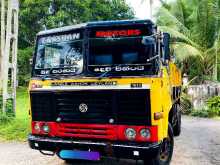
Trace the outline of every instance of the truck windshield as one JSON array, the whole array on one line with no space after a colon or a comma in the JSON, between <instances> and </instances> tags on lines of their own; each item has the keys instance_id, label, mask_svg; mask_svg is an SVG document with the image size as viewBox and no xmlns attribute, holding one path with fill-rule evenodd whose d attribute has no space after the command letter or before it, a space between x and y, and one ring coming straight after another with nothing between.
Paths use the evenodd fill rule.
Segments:
<instances>
[{"instance_id":1,"label":"truck windshield","mask_svg":"<svg viewBox=\"0 0 220 165\"><path fill-rule=\"evenodd\" d=\"M150 70L152 70L152 64L148 63L147 64L147 59L151 58L151 57L155 56L155 40L149 40L149 43L144 45L143 43L143 39L142 35L137 37L107 38L96 38L90 39L90 46L89 51L90 49L89 58L89 70L96 73L100 73L108 71L109 72L115 73L115 72L119 73L120 72L124 74L141 73L145 73Z\"/></svg>"},{"instance_id":2,"label":"truck windshield","mask_svg":"<svg viewBox=\"0 0 220 165\"><path fill-rule=\"evenodd\" d=\"M43 37L38 40L38 44L37 48L35 64L34 69L35 74L41 75L54 74L79 74L82 72L83 68L83 64L82 45L82 40L78 39L79 36L73 35L71 34L69 35L51 36L47 37Z\"/></svg>"}]
</instances>

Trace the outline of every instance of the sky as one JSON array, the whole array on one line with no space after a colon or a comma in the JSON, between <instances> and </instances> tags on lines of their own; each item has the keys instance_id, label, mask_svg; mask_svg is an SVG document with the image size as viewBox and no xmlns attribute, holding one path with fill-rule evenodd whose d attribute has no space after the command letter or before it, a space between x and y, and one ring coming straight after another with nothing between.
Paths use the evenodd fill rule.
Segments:
<instances>
[{"instance_id":1,"label":"sky","mask_svg":"<svg viewBox=\"0 0 220 165\"><path fill-rule=\"evenodd\" d=\"M127 3L132 7L133 7L134 10L137 18L142 19L150 19L150 9L149 0L144 0L146 1L140 0L126 0ZM160 6L160 4L159 0L152 0L154 1L153 10L154 10Z\"/></svg>"}]
</instances>

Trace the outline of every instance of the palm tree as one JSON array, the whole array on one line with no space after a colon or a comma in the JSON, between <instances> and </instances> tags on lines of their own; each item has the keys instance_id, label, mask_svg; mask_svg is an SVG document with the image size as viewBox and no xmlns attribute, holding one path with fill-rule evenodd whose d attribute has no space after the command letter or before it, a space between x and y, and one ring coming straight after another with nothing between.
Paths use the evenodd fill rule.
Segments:
<instances>
[{"instance_id":1,"label":"palm tree","mask_svg":"<svg viewBox=\"0 0 220 165\"><path fill-rule=\"evenodd\" d=\"M150 6L150 16L152 20L153 16L153 6L154 0L142 0L141 4L142 3L145 2L149 2ZM165 6L168 4L163 0L159 0L162 5Z\"/></svg>"},{"instance_id":2,"label":"palm tree","mask_svg":"<svg viewBox=\"0 0 220 165\"><path fill-rule=\"evenodd\" d=\"M189 71L192 76L199 75L201 80L210 79L210 74L211 76L215 70L215 76L217 71L216 67L220 52L219 31L220 33L220 13L219 9L220 4L220 0L176 0L175 2L167 3L168 7L164 6L160 8L156 15L157 23L163 31L170 33L174 42L173 42L172 46L176 56L179 62L183 63L185 67L183 68L186 72Z\"/></svg>"}]
</instances>

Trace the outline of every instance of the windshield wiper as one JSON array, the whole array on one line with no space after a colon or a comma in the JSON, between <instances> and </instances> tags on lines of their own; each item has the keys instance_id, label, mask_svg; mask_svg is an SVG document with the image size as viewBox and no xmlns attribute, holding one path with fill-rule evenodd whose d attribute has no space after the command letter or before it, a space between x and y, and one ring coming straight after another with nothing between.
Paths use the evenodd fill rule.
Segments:
<instances>
[{"instance_id":1,"label":"windshield wiper","mask_svg":"<svg viewBox=\"0 0 220 165\"><path fill-rule=\"evenodd\" d=\"M61 79L58 75L54 75L49 74L45 75L42 77L42 81L46 80L48 78L60 80Z\"/></svg>"},{"instance_id":2,"label":"windshield wiper","mask_svg":"<svg viewBox=\"0 0 220 165\"><path fill-rule=\"evenodd\" d=\"M123 65L121 64L118 65L110 68L112 69L105 72L98 77L98 79L100 79L104 77L106 76L104 75L106 75L114 69L116 69L116 67L119 67Z\"/></svg>"},{"instance_id":3,"label":"windshield wiper","mask_svg":"<svg viewBox=\"0 0 220 165\"><path fill-rule=\"evenodd\" d=\"M104 75L106 75L114 68L110 68L112 69L101 74L98 78L99 80L104 77L106 76Z\"/></svg>"},{"instance_id":4,"label":"windshield wiper","mask_svg":"<svg viewBox=\"0 0 220 165\"><path fill-rule=\"evenodd\" d=\"M157 55L152 57L148 59L147 58L147 62L149 62L159 57L159 55Z\"/></svg>"}]
</instances>

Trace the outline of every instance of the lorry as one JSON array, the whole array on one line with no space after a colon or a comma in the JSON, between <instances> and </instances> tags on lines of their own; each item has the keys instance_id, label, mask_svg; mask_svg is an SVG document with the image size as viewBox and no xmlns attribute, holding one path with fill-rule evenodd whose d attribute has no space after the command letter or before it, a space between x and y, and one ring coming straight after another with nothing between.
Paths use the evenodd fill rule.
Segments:
<instances>
[{"instance_id":1,"label":"lorry","mask_svg":"<svg viewBox=\"0 0 220 165\"><path fill-rule=\"evenodd\" d=\"M118 159L123 158L137 160L143 160L144 164L166 165L171 163L174 144L174 136L180 135L181 129L180 95L182 82L181 73L175 64L170 49L170 34L161 32L155 24L150 20L121 20L119 21L106 21L92 22L42 31L37 34L36 45L35 51L33 56L32 75L29 85L31 128L31 132L28 138L29 146L33 149L37 150L46 155L57 155L65 161L84 160L98 161L103 157L113 157Z\"/></svg>"}]
</instances>

